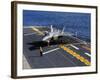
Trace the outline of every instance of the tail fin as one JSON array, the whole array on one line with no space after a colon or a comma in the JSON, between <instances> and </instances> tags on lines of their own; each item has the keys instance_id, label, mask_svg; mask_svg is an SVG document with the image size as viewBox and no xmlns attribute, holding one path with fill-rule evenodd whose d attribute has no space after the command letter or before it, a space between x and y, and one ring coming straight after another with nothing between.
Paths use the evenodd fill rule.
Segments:
<instances>
[{"instance_id":1,"label":"tail fin","mask_svg":"<svg viewBox=\"0 0 100 80\"><path fill-rule=\"evenodd\" d=\"M61 33L63 34L64 32L65 27L64 26Z\"/></svg>"},{"instance_id":2,"label":"tail fin","mask_svg":"<svg viewBox=\"0 0 100 80\"><path fill-rule=\"evenodd\" d=\"M75 36L77 37L77 32L75 32Z\"/></svg>"},{"instance_id":3,"label":"tail fin","mask_svg":"<svg viewBox=\"0 0 100 80\"><path fill-rule=\"evenodd\" d=\"M53 32L53 28L51 24L51 32Z\"/></svg>"}]
</instances>

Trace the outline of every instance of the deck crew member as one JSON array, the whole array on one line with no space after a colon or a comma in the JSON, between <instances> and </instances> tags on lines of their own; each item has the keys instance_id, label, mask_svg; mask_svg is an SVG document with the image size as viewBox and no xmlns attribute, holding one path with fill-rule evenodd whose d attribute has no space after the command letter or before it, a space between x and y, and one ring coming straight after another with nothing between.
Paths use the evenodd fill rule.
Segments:
<instances>
[{"instance_id":1,"label":"deck crew member","mask_svg":"<svg viewBox=\"0 0 100 80\"><path fill-rule=\"evenodd\" d=\"M40 56L43 56L43 50L41 46L40 47Z\"/></svg>"}]
</instances>

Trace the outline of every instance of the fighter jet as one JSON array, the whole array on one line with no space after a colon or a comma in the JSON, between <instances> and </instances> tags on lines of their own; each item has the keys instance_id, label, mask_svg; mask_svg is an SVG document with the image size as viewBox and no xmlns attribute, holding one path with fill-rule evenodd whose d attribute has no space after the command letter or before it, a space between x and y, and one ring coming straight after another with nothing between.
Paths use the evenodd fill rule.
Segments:
<instances>
[{"instance_id":1,"label":"fighter jet","mask_svg":"<svg viewBox=\"0 0 100 80\"><path fill-rule=\"evenodd\" d=\"M47 42L51 40L51 39L56 40L54 39L59 39L59 37L64 36L72 36L73 34L65 32L64 33L65 28L64 26L62 30L56 29L53 28L53 25L52 25L50 26L51 30L50 32L47 31L46 30L45 35L42 40L44 41L48 41Z\"/></svg>"}]
</instances>

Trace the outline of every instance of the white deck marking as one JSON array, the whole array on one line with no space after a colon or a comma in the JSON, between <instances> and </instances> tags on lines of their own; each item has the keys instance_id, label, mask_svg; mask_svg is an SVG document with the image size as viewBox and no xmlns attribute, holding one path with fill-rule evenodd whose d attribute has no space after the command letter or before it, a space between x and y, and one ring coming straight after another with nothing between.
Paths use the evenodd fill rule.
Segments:
<instances>
[{"instance_id":1,"label":"white deck marking","mask_svg":"<svg viewBox=\"0 0 100 80\"><path fill-rule=\"evenodd\" d=\"M24 64L23 68L26 69L31 69L31 67L26 58L24 54L23 57L23 64Z\"/></svg>"},{"instance_id":2,"label":"white deck marking","mask_svg":"<svg viewBox=\"0 0 100 80\"><path fill-rule=\"evenodd\" d=\"M44 54L46 54L57 50L61 48L56 48L54 49L53 49L43 53Z\"/></svg>"},{"instance_id":3,"label":"white deck marking","mask_svg":"<svg viewBox=\"0 0 100 80\"><path fill-rule=\"evenodd\" d=\"M28 33L26 34L23 35L26 36L35 34L37 33Z\"/></svg>"},{"instance_id":4,"label":"white deck marking","mask_svg":"<svg viewBox=\"0 0 100 80\"><path fill-rule=\"evenodd\" d=\"M88 53L86 52L85 52L86 55L90 57L92 56Z\"/></svg>"},{"instance_id":5,"label":"white deck marking","mask_svg":"<svg viewBox=\"0 0 100 80\"><path fill-rule=\"evenodd\" d=\"M76 49L79 50L79 48L71 44L70 46L71 46Z\"/></svg>"}]
</instances>

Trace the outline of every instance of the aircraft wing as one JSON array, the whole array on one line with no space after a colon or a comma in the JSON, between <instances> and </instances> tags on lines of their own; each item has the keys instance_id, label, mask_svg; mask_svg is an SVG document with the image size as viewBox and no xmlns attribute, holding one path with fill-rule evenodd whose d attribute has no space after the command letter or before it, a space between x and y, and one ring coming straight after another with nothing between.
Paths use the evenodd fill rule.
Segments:
<instances>
[{"instance_id":1,"label":"aircraft wing","mask_svg":"<svg viewBox=\"0 0 100 80\"><path fill-rule=\"evenodd\" d=\"M65 36L70 36L75 35L73 33L65 32L62 34Z\"/></svg>"}]
</instances>

